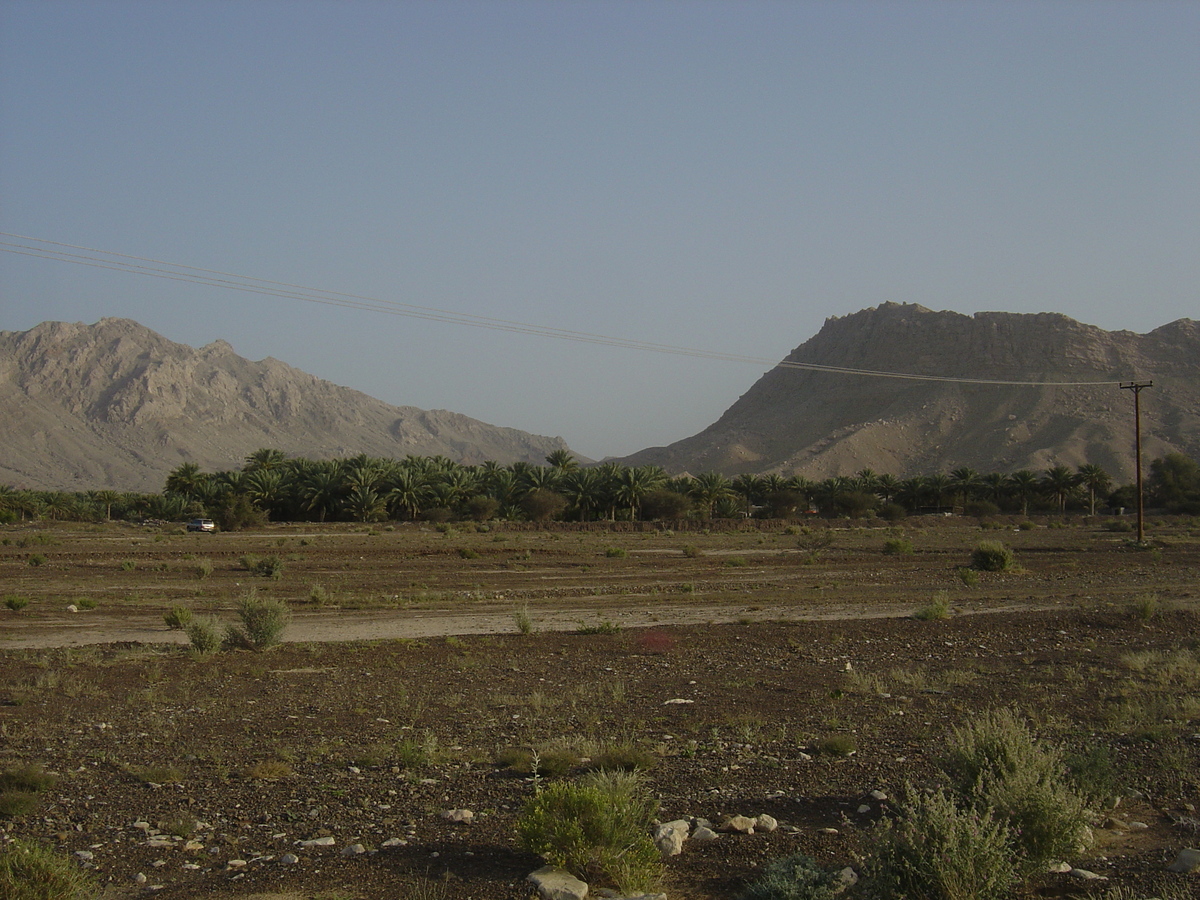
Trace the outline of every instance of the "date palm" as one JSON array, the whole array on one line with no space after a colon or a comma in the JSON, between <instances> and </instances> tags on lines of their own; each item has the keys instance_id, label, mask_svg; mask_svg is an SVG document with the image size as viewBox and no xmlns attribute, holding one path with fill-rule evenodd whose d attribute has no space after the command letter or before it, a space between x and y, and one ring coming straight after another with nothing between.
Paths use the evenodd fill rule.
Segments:
<instances>
[{"instance_id":1,"label":"date palm","mask_svg":"<svg viewBox=\"0 0 1200 900\"><path fill-rule=\"evenodd\" d=\"M1023 516L1027 516L1029 500L1039 492L1040 488L1038 476L1030 470L1019 470L1008 475L1007 480L1009 493L1021 502Z\"/></svg>"},{"instance_id":2,"label":"date palm","mask_svg":"<svg viewBox=\"0 0 1200 900\"><path fill-rule=\"evenodd\" d=\"M715 472L704 472L693 478L687 492L703 509L705 518L712 518L715 506L722 501L736 496L731 483L723 474Z\"/></svg>"},{"instance_id":3,"label":"date palm","mask_svg":"<svg viewBox=\"0 0 1200 900\"><path fill-rule=\"evenodd\" d=\"M399 517L414 519L418 516L424 506L432 497L430 485L423 474L410 468L401 468L389 482L390 488L386 495L387 505Z\"/></svg>"},{"instance_id":4,"label":"date palm","mask_svg":"<svg viewBox=\"0 0 1200 900\"><path fill-rule=\"evenodd\" d=\"M560 491L578 512L582 521L588 521L592 513L599 510L605 495L605 484L603 474L600 470L592 468L578 468L565 474L560 483Z\"/></svg>"},{"instance_id":5,"label":"date palm","mask_svg":"<svg viewBox=\"0 0 1200 900\"><path fill-rule=\"evenodd\" d=\"M1078 476L1065 466L1057 465L1045 471L1041 483L1044 490L1055 498L1060 514L1064 513L1067 497L1079 483Z\"/></svg>"},{"instance_id":6,"label":"date palm","mask_svg":"<svg viewBox=\"0 0 1200 900\"><path fill-rule=\"evenodd\" d=\"M1094 464L1086 464L1078 467L1077 475L1080 484L1087 488L1089 495L1089 515L1095 516L1097 494L1107 491L1112 483L1111 477L1101 466Z\"/></svg>"},{"instance_id":7,"label":"date palm","mask_svg":"<svg viewBox=\"0 0 1200 900\"><path fill-rule=\"evenodd\" d=\"M340 473L336 468L321 468L311 473L299 486L298 494L304 509L317 513L320 522L325 522L328 515L338 509L345 485Z\"/></svg>"},{"instance_id":8,"label":"date palm","mask_svg":"<svg viewBox=\"0 0 1200 900\"><path fill-rule=\"evenodd\" d=\"M546 463L561 474L574 470L579 468L579 462L574 457L569 450L563 449L559 449L554 451L545 457Z\"/></svg>"}]
</instances>

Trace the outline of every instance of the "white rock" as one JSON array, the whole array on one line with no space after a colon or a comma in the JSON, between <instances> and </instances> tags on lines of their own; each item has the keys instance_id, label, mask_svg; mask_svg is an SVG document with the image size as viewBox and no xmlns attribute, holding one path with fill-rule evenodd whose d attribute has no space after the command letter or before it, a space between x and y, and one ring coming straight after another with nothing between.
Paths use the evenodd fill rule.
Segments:
<instances>
[{"instance_id":1,"label":"white rock","mask_svg":"<svg viewBox=\"0 0 1200 900\"><path fill-rule=\"evenodd\" d=\"M707 826L700 826L695 829L691 836L691 840L699 842L705 842L718 839L719 835L711 828Z\"/></svg>"},{"instance_id":2,"label":"white rock","mask_svg":"<svg viewBox=\"0 0 1200 900\"><path fill-rule=\"evenodd\" d=\"M1069 873L1073 877L1089 881L1106 881L1108 877L1087 870L1076 868L1072 868Z\"/></svg>"},{"instance_id":3,"label":"white rock","mask_svg":"<svg viewBox=\"0 0 1200 900\"><path fill-rule=\"evenodd\" d=\"M133 880L138 884L145 884L147 880L146 874L140 872L135 875Z\"/></svg>"},{"instance_id":4,"label":"white rock","mask_svg":"<svg viewBox=\"0 0 1200 900\"><path fill-rule=\"evenodd\" d=\"M663 705L685 705L694 704L694 699L675 698L665 701Z\"/></svg>"},{"instance_id":5,"label":"white rock","mask_svg":"<svg viewBox=\"0 0 1200 900\"><path fill-rule=\"evenodd\" d=\"M279 859L279 863L291 865L299 863L299 857L292 853L285 853Z\"/></svg>"},{"instance_id":6,"label":"white rock","mask_svg":"<svg viewBox=\"0 0 1200 900\"><path fill-rule=\"evenodd\" d=\"M585 900L588 894L588 885L564 870L551 866L545 866L529 875L527 880L534 884L543 900Z\"/></svg>"},{"instance_id":7,"label":"white rock","mask_svg":"<svg viewBox=\"0 0 1200 900\"><path fill-rule=\"evenodd\" d=\"M365 846L359 843L346 846L341 852L342 857L351 857L363 855L367 853Z\"/></svg>"},{"instance_id":8,"label":"white rock","mask_svg":"<svg viewBox=\"0 0 1200 900\"><path fill-rule=\"evenodd\" d=\"M75 856L79 859L85 861L89 861L93 859L94 855L91 851L85 850L78 851L75 851Z\"/></svg>"},{"instance_id":9,"label":"white rock","mask_svg":"<svg viewBox=\"0 0 1200 900\"><path fill-rule=\"evenodd\" d=\"M78 607L74 604L70 604L66 607L66 611L70 613L78 613Z\"/></svg>"},{"instance_id":10,"label":"white rock","mask_svg":"<svg viewBox=\"0 0 1200 900\"><path fill-rule=\"evenodd\" d=\"M473 810L462 808L460 809L453 809L447 810L442 813L442 817L452 822L463 823L472 823L474 816Z\"/></svg>"},{"instance_id":11,"label":"white rock","mask_svg":"<svg viewBox=\"0 0 1200 900\"><path fill-rule=\"evenodd\" d=\"M407 841L399 838L390 838L382 843L380 847L387 848L393 848L407 845Z\"/></svg>"},{"instance_id":12,"label":"white rock","mask_svg":"<svg viewBox=\"0 0 1200 900\"><path fill-rule=\"evenodd\" d=\"M679 855L682 851L684 843L690 830L690 823L686 820L676 820L656 826L653 838L655 844L663 858Z\"/></svg>"},{"instance_id":13,"label":"white rock","mask_svg":"<svg viewBox=\"0 0 1200 900\"><path fill-rule=\"evenodd\" d=\"M1063 862L1051 862L1047 867L1047 873L1065 874L1071 871L1072 867L1069 863Z\"/></svg>"},{"instance_id":14,"label":"white rock","mask_svg":"<svg viewBox=\"0 0 1200 900\"><path fill-rule=\"evenodd\" d=\"M725 832L740 833L749 835L754 833L755 820L745 816L739 815L728 819L721 825L719 830Z\"/></svg>"},{"instance_id":15,"label":"white rock","mask_svg":"<svg viewBox=\"0 0 1200 900\"><path fill-rule=\"evenodd\" d=\"M840 888L835 888L835 891L851 887L858 883L859 878L856 872L850 867L846 867L839 871L837 878Z\"/></svg>"},{"instance_id":16,"label":"white rock","mask_svg":"<svg viewBox=\"0 0 1200 900\"><path fill-rule=\"evenodd\" d=\"M233 868L242 868L248 865L247 861L243 859L232 859L227 861L227 866L232 869Z\"/></svg>"},{"instance_id":17,"label":"white rock","mask_svg":"<svg viewBox=\"0 0 1200 900\"><path fill-rule=\"evenodd\" d=\"M819 829L819 833L827 835L837 835L841 832L836 828L830 827L826 827Z\"/></svg>"},{"instance_id":18,"label":"white rock","mask_svg":"<svg viewBox=\"0 0 1200 900\"><path fill-rule=\"evenodd\" d=\"M767 833L774 832L778 827L778 823L776 819L768 814L761 814L755 818L755 832Z\"/></svg>"},{"instance_id":19,"label":"white rock","mask_svg":"<svg viewBox=\"0 0 1200 900\"><path fill-rule=\"evenodd\" d=\"M872 790L868 796L872 799L881 802L888 800L888 794L878 790Z\"/></svg>"},{"instance_id":20,"label":"white rock","mask_svg":"<svg viewBox=\"0 0 1200 900\"><path fill-rule=\"evenodd\" d=\"M863 804L858 807L857 812L860 814L865 814L870 813L871 809L870 805L866 804Z\"/></svg>"}]
</instances>

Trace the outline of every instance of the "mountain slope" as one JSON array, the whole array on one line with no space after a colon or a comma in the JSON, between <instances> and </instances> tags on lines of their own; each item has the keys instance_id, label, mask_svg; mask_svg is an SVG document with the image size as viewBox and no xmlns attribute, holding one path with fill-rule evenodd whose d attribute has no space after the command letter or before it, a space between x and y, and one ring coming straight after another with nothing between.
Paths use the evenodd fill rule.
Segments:
<instances>
[{"instance_id":1,"label":"mountain slope","mask_svg":"<svg viewBox=\"0 0 1200 900\"><path fill-rule=\"evenodd\" d=\"M1041 470L1053 465L1099 464L1121 481L1133 477L1134 422L1132 392L1112 386L1032 387L957 384L827 373L779 366L766 374L713 425L696 435L665 447L647 449L621 461L632 464L659 464L670 471L777 472L822 478L868 468L901 476L969 467L982 471ZM996 380L1072 382L1152 379L1155 385L1142 394L1144 460L1176 450L1200 457L1200 325L1183 319L1144 335L1105 331L1057 314L978 313L973 316L890 303L826 322L818 334L791 352L786 361L880 371Z\"/></svg>"},{"instance_id":2,"label":"mountain slope","mask_svg":"<svg viewBox=\"0 0 1200 900\"><path fill-rule=\"evenodd\" d=\"M170 470L187 460L210 470L238 468L249 453L266 446L309 457L442 455L463 463L528 461L542 463L547 453L567 447L562 440L494 426L450 412L391 406L359 392L327 382L271 358L256 362L240 357L222 340L198 350L173 342L131 320L106 318L92 326L48 321L26 332L0 332L0 417L6 433L0 447L0 482L28 488L77 490L109 488L158 492Z\"/></svg>"}]
</instances>

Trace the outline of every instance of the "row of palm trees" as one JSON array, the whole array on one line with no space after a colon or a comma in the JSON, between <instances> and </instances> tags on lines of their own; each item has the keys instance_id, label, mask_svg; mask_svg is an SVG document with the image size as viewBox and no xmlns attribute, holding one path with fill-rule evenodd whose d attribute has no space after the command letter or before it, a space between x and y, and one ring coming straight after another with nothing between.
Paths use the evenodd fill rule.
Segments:
<instances>
[{"instance_id":1,"label":"row of palm trees","mask_svg":"<svg viewBox=\"0 0 1200 900\"><path fill-rule=\"evenodd\" d=\"M183 463L169 474L162 494L32 492L0 487L0 513L21 518L75 519L148 518L176 520L190 516L229 517L231 509L277 521L359 521L467 518L614 520L796 516L816 511L828 515L863 516L875 511L891 515L956 508L981 514L1006 510L1027 515L1032 504L1064 512L1073 503L1093 514L1113 483L1101 466L1053 467L1042 472L980 473L965 467L950 472L902 479L864 469L852 475L814 481L798 476L743 474L731 479L716 472L671 477L658 466L623 466L612 462L583 468L565 449L546 456L546 466L528 463L465 465L440 456L391 459L362 455L339 460L310 460L265 447L247 457L241 469L205 473L194 463Z\"/></svg>"}]
</instances>

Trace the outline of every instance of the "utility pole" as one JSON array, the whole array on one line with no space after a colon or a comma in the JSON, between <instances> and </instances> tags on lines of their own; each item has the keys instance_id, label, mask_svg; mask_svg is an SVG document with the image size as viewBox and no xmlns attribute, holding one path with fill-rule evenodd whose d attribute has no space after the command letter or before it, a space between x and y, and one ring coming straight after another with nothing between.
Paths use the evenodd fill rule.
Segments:
<instances>
[{"instance_id":1,"label":"utility pole","mask_svg":"<svg viewBox=\"0 0 1200 900\"><path fill-rule=\"evenodd\" d=\"M1140 411L1140 393L1142 389L1152 387L1153 381L1141 383L1137 382L1123 383L1119 385L1120 389L1130 389L1133 393L1135 404L1135 430L1136 464L1137 512L1137 539L1139 544L1144 543L1144 523L1143 490L1141 451Z\"/></svg>"}]
</instances>

